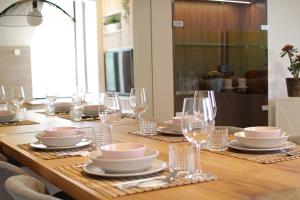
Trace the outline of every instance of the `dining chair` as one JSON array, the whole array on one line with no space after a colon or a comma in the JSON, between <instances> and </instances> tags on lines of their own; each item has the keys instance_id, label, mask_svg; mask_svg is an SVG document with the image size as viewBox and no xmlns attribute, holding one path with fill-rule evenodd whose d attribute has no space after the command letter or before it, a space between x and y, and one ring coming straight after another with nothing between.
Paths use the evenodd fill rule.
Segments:
<instances>
[{"instance_id":1,"label":"dining chair","mask_svg":"<svg viewBox=\"0 0 300 200\"><path fill-rule=\"evenodd\" d=\"M7 179L12 176L17 175L27 175L27 173L21 169L7 162L1 161L0 162L0 199L11 199L9 195L6 191L4 187L4 184Z\"/></svg>"},{"instance_id":2,"label":"dining chair","mask_svg":"<svg viewBox=\"0 0 300 200\"><path fill-rule=\"evenodd\" d=\"M7 179L5 183L5 188L8 193L13 200L58 200L60 199L47 194L48 192L45 186L42 182L35 178L25 175L16 175L18 176L13 176Z\"/></svg>"},{"instance_id":3,"label":"dining chair","mask_svg":"<svg viewBox=\"0 0 300 200\"><path fill-rule=\"evenodd\" d=\"M2 161L7 162L7 158L2 154L0 152L0 161Z\"/></svg>"}]
</instances>

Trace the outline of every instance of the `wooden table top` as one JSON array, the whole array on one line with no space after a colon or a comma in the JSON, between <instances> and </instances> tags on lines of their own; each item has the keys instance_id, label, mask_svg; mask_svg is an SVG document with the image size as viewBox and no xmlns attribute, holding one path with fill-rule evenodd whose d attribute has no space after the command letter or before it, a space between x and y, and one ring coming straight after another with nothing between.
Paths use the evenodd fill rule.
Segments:
<instances>
[{"instance_id":1,"label":"wooden table top","mask_svg":"<svg viewBox=\"0 0 300 200\"><path fill-rule=\"evenodd\" d=\"M141 199L145 200L150 199L193 199L247 199L264 194L296 188L300 186L300 159L273 164L261 164L204 151L202 154L202 164L204 171L212 173L220 177L220 180L211 182L165 189L137 194L121 197L117 199ZM76 157L52 160L42 160L17 147L18 144L33 142L35 133L28 133L26 134L8 134L2 138L1 148L4 153L17 160L72 196L78 199L87 199L91 200L100 198L95 192L84 185L69 179L54 170L55 167L67 164L72 164L84 162L88 158ZM122 126L117 126L113 128L113 139L126 142L141 142L147 144L148 147L158 149L160 152L159 159L167 161L168 157L168 143L127 134L128 131L132 131L137 129L137 125L124 125ZM0 134L4 132L0 129Z\"/></svg>"}]
</instances>

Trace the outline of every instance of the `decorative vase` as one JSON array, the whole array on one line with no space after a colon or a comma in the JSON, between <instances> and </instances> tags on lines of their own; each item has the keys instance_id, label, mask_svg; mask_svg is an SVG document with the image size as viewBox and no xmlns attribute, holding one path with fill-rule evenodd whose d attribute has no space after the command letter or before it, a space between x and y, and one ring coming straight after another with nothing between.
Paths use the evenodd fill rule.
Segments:
<instances>
[{"instance_id":1,"label":"decorative vase","mask_svg":"<svg viewBox=\"0 0 300 200\"><path fill-rule=\"evenodd\" d=\"M300 78L286 78L286 82L288 95L290 97L300 97Z\"/></svg>"},{"instance_id":2,"label":"decorative vase","mask_svg":"<svg viewBox=\"0 0 300 200\"><path fill-rule=\"evenodd\" d=\"M109 24L104 26L106 34L107 33L109 33L116 32L116 31L121 29L121 23L119 22L117 23Z\"/></svg>"}]
</instances>

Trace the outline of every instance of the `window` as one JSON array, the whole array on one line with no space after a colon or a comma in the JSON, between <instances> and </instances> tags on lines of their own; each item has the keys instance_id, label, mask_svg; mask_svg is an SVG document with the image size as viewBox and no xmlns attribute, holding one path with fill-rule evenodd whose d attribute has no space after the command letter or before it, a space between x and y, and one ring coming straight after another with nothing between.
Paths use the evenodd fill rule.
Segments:
<instances>
[{"instance_id":1,"label":"window","mask_svg":"<svg viewBox=\"0 0 300 200\"><path fill-rule=\"evenodd\" d=\"M45 20L41 25L36 28L32 39L31 52L33 92L33 98L44 98L46 94L46 88L48 84L55 88L59 97L70 97L76 87L86 88L87 92L98 93L98 74L97 41L97 34L96 1L85 1L76 1L76 30L73 22L68 20ZM59 1L57 0L53 2L59 5L69 13L73 15L74 6L73 1ZM42 13L50 12L49 10L43 9Z\"/></svg>"}]
</instances>

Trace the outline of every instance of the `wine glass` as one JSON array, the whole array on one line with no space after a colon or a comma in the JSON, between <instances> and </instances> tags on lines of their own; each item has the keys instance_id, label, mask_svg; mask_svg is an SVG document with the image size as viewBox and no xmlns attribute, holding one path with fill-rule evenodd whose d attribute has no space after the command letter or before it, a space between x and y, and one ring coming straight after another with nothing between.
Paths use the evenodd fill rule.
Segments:
<instances>
[{"instance_id":1,"label":"wine glass","mask_svg":"<svg viewBox=\"0 0 300 200\"><path fill-rule=\"evenodd\" d=\"M206 122L212 118L212 108L208 96L203 98L197 98L195 101L195 98L185 98L184 100L182 114L182 122L181 126L183 134L188 141L196 145L197 151L196 168L195 172L191 177L192 179L197 180L204 178L205 174L203 174L201 166L200 155L200 151L202 143L206 140L209 135L213 130L213 126L212 126Z\"/></svg>"},{"instance_id":2,"label":"wine glass","mask_svg":"<svg viewBox=\"0 0 300 200\"><path fill-rule=\"evenodd\" d=\"M109 92L105 93L100 93L99 98L99 115L101 122L107 126L109 130L109 141L111 144L112 140L111 134L112 132L112 127L114 124L118 124L121 117L121 106L119 96L120 95L116 92Z\"/></svg>"},{"instance_id":3,"label":"wine glass","mask_svg":"<svg viewBox=\"0 0 300 200\"><path fill-rule=\"evenodd\" d=\"M132 87L130 94L129 102L130 106L135 113L136 115L137 113L139 124L139 130L140 132L141 120L141 114L145 112L147 112L146 111L148 107L146 96L146 89L144 88L139 89L133 88Z\"/></svg>"},{"instance_id":4,"label":"wine glass","mask_svg":"<svg viewBox=\"0 0 300 200\"><path fill-rule=\"evenodd\" d=\"M24 90L22 86L15 86L13 87L12 88L12 92L11 96L12 98L12 102L16 107L17 113L19 110L20 108L21 107L19 106L23 104L25 99L25 95Z\"/></svg>"},{"instance_id":5,"label":"wine glass","mask_svg":"<svg viewBox=\"0 0 300 200\"><path fill-rule=\"evenodd\" d=\"M213 115L213 120L214 122L217 112L217 107L215 99L214 91L210 90L201 90L199 91L195 91L194 96L194 98L208 97L210 99L211 107L212 105Z\"/></svg>"}]
</instances>

